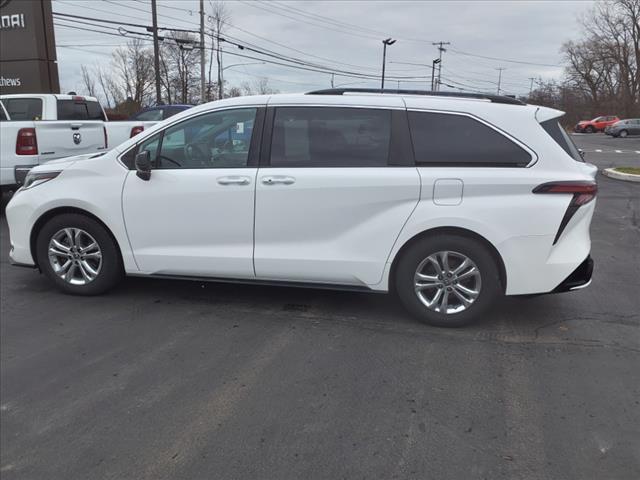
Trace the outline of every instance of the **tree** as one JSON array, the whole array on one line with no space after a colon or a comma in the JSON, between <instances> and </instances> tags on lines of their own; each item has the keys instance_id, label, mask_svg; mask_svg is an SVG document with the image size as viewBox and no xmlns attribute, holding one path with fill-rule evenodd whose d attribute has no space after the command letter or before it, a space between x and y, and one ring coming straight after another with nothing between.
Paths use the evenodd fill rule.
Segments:
<instances>
[{"instance_id":1,"label":"tree","mask_svg":"<svg viewBox=\"0 0 640 480\"><path fill-rule=\"evenodd\" d=\"M244 82L242 85L242 92L246 95L260 95L275 94L280 92L276 89L271 87L269 81L268 77L261 77L251 82Z\"/></svg>"},{"instance_id":2,"label":"tree","mask_svg":"<svg viewBox=\"0 0 640 480\"><path fill-rule=\"evenodd\" d=\"M83 85L87 92L89 96L96 97L95 80L88 69L85 65L81 65L81 74Z\"/></svg>"},{"instance_id":3,"label":"tree","mask_svg":"<svg viewBox=\"0 0 640 480\"><path fill-rule=\"evenodd\" d=\"M109 89L116 103L121 103L126 98L130 98L136 105L141 106L148 103L153 93L153 86L155 77L152 54L149 48L144 47L142 41L138 39L130 40L125 46L114 50L111 66L113 74L109 76Z\"/></svg>"},{"instance_id":4,"label":"tree","mask_svg":"<svg viewBox=\"0 0 640 480\"><path fill-rule=\"evenodd\" d=\"M616 0L609 2L599 2L589 14L581 20L585 31L584 38L576 42L570 41L564 44L562 50L569 65L566 71L566 82L578 92L582 94L590 107L587 113L593 115L608 113L618 113L627 117L640 115L640 0Z\"/></svg>"},{"instance_id":5,"label":"tree","mask_svg":"<svg viewBox=\"0 0 640 480\"><path fill-rule=\"evenodd\" d=\"M198 51L194 47L198 42L194 36L186 32L172 31L165 39L161 48L161 83L164 87L169 104L173 101L183 103L198 103L201 97L198 87L199 85L198 68L200 60Z\"/></svg>"}]
</instances>

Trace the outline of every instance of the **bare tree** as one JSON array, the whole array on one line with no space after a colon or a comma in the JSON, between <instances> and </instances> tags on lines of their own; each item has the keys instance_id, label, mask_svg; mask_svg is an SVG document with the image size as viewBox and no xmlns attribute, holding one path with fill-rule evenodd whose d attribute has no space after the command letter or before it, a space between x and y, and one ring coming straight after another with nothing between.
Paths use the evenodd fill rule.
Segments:
<instances>
[{"instance_id":1,"label":"bare tree","mask_svg":"<svg viewBox=\"0 0 640 480\"><path fill-rule=\"evenodd\" d=\"M96 96L95 81L94 77L91 74L87 66L83 65L81 67L81 76L84 89L87 91L88 95L94 97Z\"/></svg>"},{"instance_id":2,"label":"bare tree","mask_svg":"<svg viewBox=\"0 0 640 480\"><path fill-rule=\"evenodd\" d=\"M581 20L585 31L585 37L577 42L568 42L564 44L562 50L569 64L566 72L568 83L576 90L582 93L591 107L589 114L616 113L629 117L640 113L640 0L615 0L610 2L598 2L590 13Z\"/></svg>"},{"instance_id":3,"label":"bare tree","mask_svg":"<svg viewBox=\"0 0 640 480\"><path fill-rule=\"evenodd\" d=\"M150 49L145 47L140 40L136 39L130 41L123 47L118 48L113 54L112 67L113 74L110 78L111 85L110 90L118 104L125 98L130 98L136 105L141 106L149 102L152 95L155 76L154 72L152 55ZM116 92L119 86L121 92Z\"/></svg>"},{"instance_id":4,"label":"bare tree","mask_svg":"<svg viewBox=\"0 0 640 480\"><path fill-rule=\"evenodd\" d=\"M169 102L176 101L183 103L197 103L200 97L198 89L199 81L198 70L199 60L199 52L193 47L198 43L196 38L188 33L176 31L170 33L169 38L163 42L161 59L161 81L165 86Z\"/></svg>"},{"instance_id":5,"label":"bare tree","mask_svg":"<svg viewBox=\"0 0 640 480\"><path fill-rule=\"evenodd\" d=\"M244 82L242 85L242 92L246 95L263 95L279 93L278 90L270 86L269 79L266 77L261 77L251 82Z\"/></svg>"},{"instance_id":6,"label":"bare tree","mask_svg":"<svg viewBox=\"0 0 640 480\"><path fill-rule=\"evenodd\" d=\"M107 108L111 108L112 104L109 97L109 91L108 86L109 80L107 77L107 75L99 64L96 64L94 68L94 73L100 86L103 95L104 95ZM113 104L115 105L115 98Z\"/></svg>"}]
</instances>

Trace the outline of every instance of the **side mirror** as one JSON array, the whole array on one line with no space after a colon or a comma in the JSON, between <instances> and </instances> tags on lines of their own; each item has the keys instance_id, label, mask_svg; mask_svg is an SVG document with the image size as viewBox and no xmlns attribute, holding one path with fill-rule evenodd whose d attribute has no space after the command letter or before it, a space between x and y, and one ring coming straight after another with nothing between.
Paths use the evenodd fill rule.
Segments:
<instances>
[{"instance_id":1,"label":"side mirror","mask_svg":"<svg viewBox=\"0 0 640 480\"><path fill-rule=\"evenodd\" d=\"M146 181L150 180L151 172L151 156L149 150L145 150L138 153L135 158L136 174L139 178Z\"/></svg>"},{"instance_id":2,"label":"side mirror","mask_svg":"<svg viewBox=\"0 0 640 480\"><path fill-rule=\"evenodd\" d=\"M583 160L585 159L585 151L581 149L578 149L580 155Z\"/></svg>"}]
</instances>

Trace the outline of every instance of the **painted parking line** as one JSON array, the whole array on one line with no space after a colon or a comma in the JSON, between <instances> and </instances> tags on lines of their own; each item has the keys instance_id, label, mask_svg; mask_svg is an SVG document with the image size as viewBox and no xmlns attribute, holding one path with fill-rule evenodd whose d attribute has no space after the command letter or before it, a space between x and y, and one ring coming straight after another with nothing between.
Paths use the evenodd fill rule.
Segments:
<instances>
[{"instance_id":1,"label":"painted parking line","mask_svg":"<svg viewBox=\"0 0 640 480\"><path fill-rule=\"evenodd\" d=\"M597 149L591 150L581 149L586 153L606 153L627 154L640 154L640 150L633 151L631 150L607 150Z\"/></svg>"}]
</instances>

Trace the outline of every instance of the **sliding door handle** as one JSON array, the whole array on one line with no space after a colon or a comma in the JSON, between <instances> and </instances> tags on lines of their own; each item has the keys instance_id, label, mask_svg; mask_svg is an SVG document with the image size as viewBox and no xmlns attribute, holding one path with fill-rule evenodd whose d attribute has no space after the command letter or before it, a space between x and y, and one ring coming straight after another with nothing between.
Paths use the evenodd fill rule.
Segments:
<instances>
[{"instance_id":1,"label":"sliding door handle","mask_svg":"<svg viewBox=\"0 0 640 480\"><path fill-rule=\"evenodd\" d=\"M295 183L295 178L288 176L266 176L261 178L262 184L269 185L273 185L277 184L290 185Z\"/></svg>"}]
</instances>

